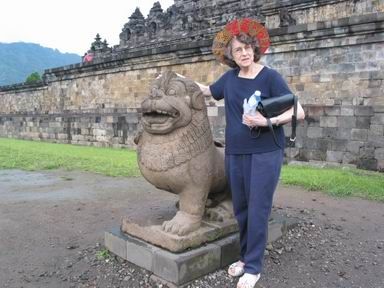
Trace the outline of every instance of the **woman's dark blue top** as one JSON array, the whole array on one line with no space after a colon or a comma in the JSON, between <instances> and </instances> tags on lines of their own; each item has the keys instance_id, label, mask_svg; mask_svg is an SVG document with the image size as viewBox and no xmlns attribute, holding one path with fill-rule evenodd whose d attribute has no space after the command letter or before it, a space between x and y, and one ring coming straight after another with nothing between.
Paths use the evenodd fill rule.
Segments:
<instances>
[{"instance_id":1,"label":"woman's dark blue top","mask_svg":"<svg viewBox=\"0 0 384 288\"><path fill-rule=\"evenodd\" d=\"M240 69L232 69L223 74L215 83L210 86L211 93L214 99L219 100L224 98L226 119L225 148L226 154L249 154L269 152L280 149L275 143L273 136L268 127L261 128L260 136L256 137L256 133L251 133L250 128L242 123L243 107L244 98L249 98L256 90L260 90L262 99L281 96L287 94L292 93L287 84L278 72L265 66L254 79L242 78L238 76ZM282 126L273 128L280 147L285 147L285 138Z\"/></svg>"}]
</instances>

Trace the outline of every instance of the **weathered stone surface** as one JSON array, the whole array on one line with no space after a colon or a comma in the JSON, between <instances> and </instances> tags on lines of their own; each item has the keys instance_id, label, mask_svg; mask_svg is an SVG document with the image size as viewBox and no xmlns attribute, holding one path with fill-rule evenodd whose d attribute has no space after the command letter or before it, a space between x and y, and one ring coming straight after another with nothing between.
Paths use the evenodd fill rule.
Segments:
<instances>
[{"instance_id":1,"label":"weathered stone surface","mask_svg":"<svg viewBox=\"0 0 384 288\"><path fill-rule=\"evenodd\" d=\"M159 276L165 279L169 279L176 284L182 284L214 271L220 267L221 250L219 246L212 244L208 244L204 246L197 249L198 250L184 252L183 255L182 262L179 256L162 250L157 251L154 256L154 273Z\"/></svg>"},{"instance_id":2,"label":"weathered stone surface","mask_svg":"<svg viewBox=\"0 0 384 288\"><path fill-rule=\"evenodd\" d=\"M326 151L315 150L311 149L301 149L298 158L298 160L305 161L315 160L320 161L326 161Z\"/></svg>"},{"instance_id":3,"label":"weathered stone surface","mask_svg":"<svg viewBox=\"0 0 384 288\"><path fill-rule=\"evenodd\" d=\"M320 127L337 127L338 123L337 120L338 118L334 116L321 116L320 119Z\"/></svg>"},{"instance_id":4,"label":"weathered stone surface","mask_svg":"<svg viewBox=\"0 0 384 288\"><path fill-rule=\"evenodd\" d=\"M328 146L330 150L335 151L339 151L341 152L346 151L346 147L348 142L348 140L344 139L331 139L333 140L329 140L330 146Z\"/></svg>"},{"instance_id":5,"label":"weathered stone surface","mask_svg":"<svg viewBox=\"0 0 384 288\"><path fill-rule=\"evenodd\" d=\"M371 124L380 125L384 125L384 114L380 113L376 114L374 114L376 115L371 118Z\"/></svg>"},{"instance_id":6,"label":"weathered stone surface","mask_svg":"<svg viewBox=\"0 0 384 288\"><path fill-rule=\"evenodd\" d=\"M182 236L170 233L164 231L161 225L152 225L146 226L140 225L125 217L122 221L122 225L121 227L122 231L145 241L173 252L180 252L190 248L198 247L202 244L218 239L237 231L238 227L236 221L233 219L221 222L214 222L207 220L203 220L199 228L186 235Z\"/></svg>"},{"instance_id":7,"label":"weathered stone surface","mask_svg":"<svg viewBox=\"0 0 384 288\"><path fill-rule=\"evenodd\" d=\"M116 227L109 232L105 232L104 239L105 246L111 251L115 254L124 259L127 259L127 237L123 235L118 227Z\"/></svg>"},{"instance_id":8,"label":"weathered stone surface","mask_svg":"<svg viewBox=\"0 0 384 288\"><path fill-rule=\"evenodd\" d=\"M362 141L367 140L368 135L368 131L365 129L352 129L351 132L351 139L353 140Z\"/></svg>"},{"instance_id":9,"label":"weathered stone surface","mask_svg":"<svg viewBox=\"0 0 384 288\"><path fill-rule=\"evenodd\" d=\"M379 136L375 134L371 133L368 133L368 140L369 144L374 146L375 148L376 149L384 147L384 145L383 136Z\"/></svg>"},{"instance_id":10,"label":"weathered stone surface","mask_svg":"<svg viewBox=\"0 0 384 288\"><path fill-rule=\"evenodd\" d=\"M384 148L378 148L380 149L376 149L374 154L376 159L379 160L384 160Z\"/></svg>"},{"instance_id":11,"label":"weathered stone surface","mask_svg":"<svg viewBox=\"0 0 384 288\"><path fill-rule=\"evenodd\" d=\"M364 142L362 141L349 141L347 145L347 151L350 152L351 152L355 154L359 154L360 148L364 146Z\"/></svg>"},{"instance_id":12,"label":"weathered stone surface","mask_svg":"<svg viewBox=\"0 0 384 288\"><path fill-rule=\"evenodd\" d=\"M307 116L305 122L299 129L305 131L298 137L314 137L313 131L307 132L307 127L322 127L324 138L329 140L340 139L349 139L347 128L366 129L368 134L367 145L372 141L377 144L384 141L376 131L370 131L370 125L384 126L383 72L384 68L384 37L382 27L384 19L384 9L381 1L364 0L356 1L336 1L332 0L312 1L245 1L177 1L166 11L156 2L146 18L137 10L124 26L120 39L120 45L109 47L97 37L92 44L96 56L92 63L83 63L45 70L42 82L35 85L12 85L0 88L0 136L86 145L121 147L133 147L133 134L139 119L123 114L133 113L138 117L140 104L145 97L151 82L161 73L170 68L197 81L208 84L216 80L227 69L215 62L210 50L213 36L228 20L238 15L255 17L264 22L269 29L272 45L261 61L281 72L304 106ZM224 119L219 109L216 117L215 109L210 109L209 114L214 137L224 139ZM333 133L328 128L342 127L342 132ZM303 35L312 40L303 42ZM312 150L310 147L301 146L300 149ZM120 121L116 118L125 116L126 120ZM207 104L215 103L211 99L207 99ZM303 152L306 156L318 154ZM222 109L222 102L216 106ZM324 118L320 120L321 116L337 118ZM297 143L305 143L300 138Z\"/></svg>"},{"instance_id":13,"label":"weathered stone surface","mask_svg":"<svg viewBox=\"0 0 384 288\"><path fill-rule=\"evenodd\" d=\"M360 117L356 117L356 128L365 129L369 129L370 127L371 121L371 117L367 116L358 116Z\"/></svg>"},{"instance_id":14,"label":"weathered stone surface","mask_svg":"<svg viewBox=\"0 0 384 288\"><path fill-rule=\"evenodd\" d=\"M161 227L149 229L159 229L165 233L143 230L128 219L123 220L122 231L175 251L179 251L190 247L194 247L208 240L217 238L234 231L235 227L231 201L224 170L224 149L215 146L210 128L204 97L196 83L186 78L179 77L174 72L168 71L154 82L149 97L144 100L141 105L142 115L141 128L135 140L137 144L138 160L140 171L147 180L158 188L179 195L179 210L172 219L164 222ZM208 216L213 220L221 220L225 225L218 223L214 229L210 227L202 227L198 235L191 234L201 226L204 214ZM190 235L184 238L177 237L172 241L166 234L181 236ZM229 225L225 221L231 221ZM150 240L152 236L155 240Z\"/></svg>"},{"instance_id":15,"label":"weathered stone surface","mask_svg":"<svg viewBox=\"0 0 384 288\"><path fill-rule=\"evenodd\" d=\"M355 115L358 116L372 116L374 115L373 111L373 107L367 106L357 106L355 109Z\"/></svg>"},{"instance_id":16,"label":"weathered stone surface","mask_svg":"<svg viewBox=\"0 0 384 288\"><path fill-rule=\"evenodd\" d=\"M373 170L377 170L378 168L378 161L376 159L372 158L359 158L357 162L357 167L361 169Z\"/></svg>"},{"instance_id":17,"label":"weathered stone surface","mask_svg":"<svg viewBox=\"0 0 384 288\"><path fill-rule=\"evenodd\" d=\"M326 127L321 131L323 131L322 136L327 139L330 140L337 139L338 131L337 127Z\"/></svg>"},{"instance_id":18,"label":"weathered stone surface","mask_svg":"<svg viewBox=\"0 0 384 288\"><path fill-rule=\"evenodd\" d=\"M340 162L338 163L342 162L343 158L343 153L339 151L327 151L327 156L326 161L333 162Z\"/></svg>"},{"instance_id":19,"label":"weathered stone surface","mask_svg":"<svg viewBox=\"0 0 384 288\"><path fill-rule=\"evenodd\" d=\"M380 125L371 125L370 128L369 132L372 134L380 136L384 135L384 126Z\"/></svg>"},{"instance_id":20,"label":"weathered stone surface","mask_svg":"<svg viewBox=\"0 0 384 288\"><path fill-rule=\"evenodd\" d=\"M240 250L238 233L232 234L218 240L212 241L203 246L183 252L175 253L150 244L135 237L125 234L117 227L105 232L105 246L114 254L120 253L122 247L127 247L127 257L122 257L133 263L154 273L158 277L168 282L166 284L170 287L179 287L194 279L207 274L217 269L222 268L239 259L239 252ZM288 218L282 215L272 212L268 226L268 243L273 243L298 224L298 220L293 218ZM160 229L156 232L163 233Z\"/></svg>"},{"instance_id":21,"label":"weathered stone surface","mask_svg":"<svg viewBox=\"0 0 384 288\"><path fill-rule=\"evenodd\" d=\"M342 163L344 164L355 165L357 161L357 159L356 155L352 153L347 152L343 154Z\"/></svg>"},{"instance_id":22,"label":"weathered stone surface","mask_svg":"<svg viewBox=\"0 0 384 288\"><path fill-rule=\"evenodd\" d=\"M308 127L307 132L307 136L310 138L318 138L322 137L322 132L323 128L317 127Z\"/></svg>"},{"instance_id":23,"label":"weathered stone surface","mask_svg":"<svg viewBox=\"0 0 384 288\"><path fill-rule=\"evenodd\" d=\"M315 138L315 139L308 138L304 140L304 146L309 149L315 150L319 149L318 143L318 139Z\"/></svg>"},{"instance_id":24,"label":"weathered stone surface","mask_svg":"<svg viewBox=\"0 0 384 288\"><path fill-rule=\"evenodd\" d=\"M339 128L342 129L348 128L352 128L356 127L356 118L351 116L341 116L337 118L337 123Z\"/></svg>"},{"instance_id":25,"label":"weathered stone surface","mask_svg":"<svg viewBox=\"0 0 384 288\"><path fill-rule=\"evenodd\" d=\"M337 134L337 138L338 140L351 139L351 129L347 129L349 128L345 129L338 129Z\"/></svg>"},{"instance_id":26,"label":"weathered stone surface","mask_svg":"<svg viewBox=\"0 0 384 288\"><path fill-rule=\"evenodd\" d=\"M227 266L228 265L232 263L238 259L240 254L240 238L238 233L236 233L228 236L222 239L215 241L215 244L218 245L221 249L221 261L220 263L221 267Z\"/></svg>"},{"instance_id":27,"label":"weathered stone surface","mask_svg":"<svg viewBox=\"0 0 384 288\"><path fill-rule=\"evenodd\" d=\"M341 107L339 106L335 106L331 107L325 107L325 110L324 108L325 115L330 116L336 116L340 115L341 111L340 113Z\"/></svg>"}]
</instances>

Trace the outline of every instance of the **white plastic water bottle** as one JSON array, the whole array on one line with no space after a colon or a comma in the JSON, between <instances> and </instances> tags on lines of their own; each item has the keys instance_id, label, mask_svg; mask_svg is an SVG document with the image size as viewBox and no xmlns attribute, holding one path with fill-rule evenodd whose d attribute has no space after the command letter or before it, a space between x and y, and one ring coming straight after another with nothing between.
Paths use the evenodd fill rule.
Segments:
<instances>
[{"instance_id":1,"label":"white plastic water bottle","mask_svg":"<svg viewBox=\"0 0 384 288\"><path fill-rule=\"evenodd\" d=\"M250 97L248 101L247 102L247 107L248 113L246 114L255 115L258 104L261 99L261 92L258 90L256 90ZM244 102L246 102L245 100ZM244 111L245 113L245 110Z\"/></svg>"},{"instance_id":2,"label":"white plastic water bottle","mask_svg":"<svg viewBox=\"0 0 384 288\"><path fill-rule=\"evenodd\" d=\"M249 97L248 101L246 98L244 99L243 108L243 118L244 116L245 115L255 115L258 104L261 99L261 92L258 90L257 90ZM245 125L244 121L243 119L243 122Z\"/></svg>"}]
</instances>

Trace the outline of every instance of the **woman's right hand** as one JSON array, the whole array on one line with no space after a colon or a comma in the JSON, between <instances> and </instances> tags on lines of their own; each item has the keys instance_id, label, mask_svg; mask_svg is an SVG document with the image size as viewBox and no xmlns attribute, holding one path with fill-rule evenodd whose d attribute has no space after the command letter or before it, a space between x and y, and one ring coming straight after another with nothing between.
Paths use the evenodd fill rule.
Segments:
<instances>
[{"instance_id":1,"label":"woman's right hand","mask_svg":"<svg viewBox=\"0 0 384 288\"><path fill-rule=\"evenodd\" d=\"M256 127L263 127L268 126L268 124L267 119L259 112L257 110L255 115L243 114L243 123L249 127L251 128Z\"/></svg>"}]
</instances>

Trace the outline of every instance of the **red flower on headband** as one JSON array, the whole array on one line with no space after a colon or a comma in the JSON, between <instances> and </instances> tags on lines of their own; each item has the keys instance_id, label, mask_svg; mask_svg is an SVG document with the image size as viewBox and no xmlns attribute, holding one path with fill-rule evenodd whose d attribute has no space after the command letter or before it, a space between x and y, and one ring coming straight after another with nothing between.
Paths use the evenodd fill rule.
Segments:
<instances>
[{"instance_id":1,"label":"red flower on headband","mask_svg":"<svg viewBox=\"0 0 384 288\"><path fill-rule=\"evenodd\" d=\"M238 24L238 20L233 20L233 21L227 24L225 28L228 32L230 32L231 35L236 36L234 35L239 35L240 33L239 25Z\"/></svg>"},{"instance_id":2,"label":"red flower on headband","mask_svg":"<svg viewBox=\"0 0 384 288\"><path fill-rule=\"evenodd\" d=\"M250 18L243 18L241 19L236 19L230 22L215 36L212 47L212 52L221 63L226 64L224 54L225 54L225 50L228 44L234 36L238 36L240 33L244 33L256 39L259 45L260 53L264 54L269 47L270 43L269 35L267 30L262 24L255 20Z\"/></svg>"},{"instance_id":3,"label":"red flower on headband","mask_svg":"<svg viewBox=\"0 0 384 288\"><path fill-rule=\"evenodd\" d=\"M240 20L240 31L247 34L249 33L249 29L251 24L251 19L247 18L244 18L244 20L243 18L241 22Z\"/></svg>"}]
</instances>

